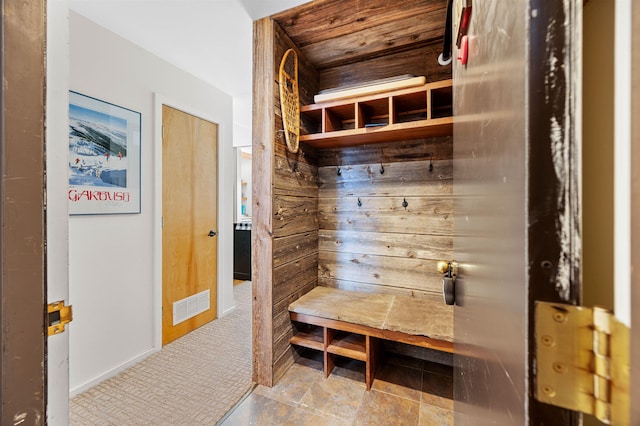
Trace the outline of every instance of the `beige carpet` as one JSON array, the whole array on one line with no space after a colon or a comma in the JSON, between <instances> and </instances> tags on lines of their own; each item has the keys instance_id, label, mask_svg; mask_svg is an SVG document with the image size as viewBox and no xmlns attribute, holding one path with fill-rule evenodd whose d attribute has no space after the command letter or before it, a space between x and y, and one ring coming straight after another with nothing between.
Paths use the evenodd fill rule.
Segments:
<instances>
[{"instance_id":1,"label":"beige carpet","mask_svg":"<svg viewBox=\"0 0 640 426\"><path fill-rule=\"evenodd\" d=\"M235 405L251 387L251 282L234 286L234 293L238 306L233 312L198 329L166 346L162 350L116 376L73 398L70 402L70 424L75 425L213 425Z\"/></svg>"}]
</instances>

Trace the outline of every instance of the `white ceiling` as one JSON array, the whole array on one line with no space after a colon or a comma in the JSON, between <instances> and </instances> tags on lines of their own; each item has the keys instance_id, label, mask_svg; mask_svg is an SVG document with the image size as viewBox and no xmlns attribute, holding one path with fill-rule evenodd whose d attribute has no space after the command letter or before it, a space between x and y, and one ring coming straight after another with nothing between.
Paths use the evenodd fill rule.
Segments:
<instances>
[{"instance_id":1,"label":"white ceiling","mask_svg":"<svg viewBox=\"0 0 640 426\"><path fill-rule=\"evenodd\" d=\"M310 0L69 0L71 9L93 21L234 97L234 122L250 128L252 74L252 21L304 3Z\"/></svg>"}]
</instances>

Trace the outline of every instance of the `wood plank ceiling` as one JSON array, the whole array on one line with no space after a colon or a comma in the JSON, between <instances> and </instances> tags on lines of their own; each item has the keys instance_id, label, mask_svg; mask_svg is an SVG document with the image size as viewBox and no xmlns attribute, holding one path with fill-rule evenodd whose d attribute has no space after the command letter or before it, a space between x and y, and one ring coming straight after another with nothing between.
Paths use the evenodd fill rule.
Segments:
<instances>
[{"instance_id":1,"label":"wood plank ceiling","mask_svg":"<svg viewBox=\"0 0 640 426\"><path fill-rule=\"evenodd\" d=\"M409 51L442 42L446 16L447 0L317 0L271 17L280 25L318 71L366 61L401 52Z\"/></svg>"}]
</instances>

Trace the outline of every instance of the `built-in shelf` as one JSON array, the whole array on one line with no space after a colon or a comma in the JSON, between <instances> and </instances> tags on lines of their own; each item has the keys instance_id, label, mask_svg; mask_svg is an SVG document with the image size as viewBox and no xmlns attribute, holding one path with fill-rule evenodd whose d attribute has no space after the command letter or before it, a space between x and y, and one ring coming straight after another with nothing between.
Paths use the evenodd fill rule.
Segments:
<instances>
[{"instance_id":1,"label":"built-in shelf","mask_svg":"<svg viewBox=\"0 0 640 426\"><path fill-rule=\"evenodd\" d=\"M290 339L290 343L293 344L311 349L322 351L324 350L324 341L323 332L322 328L316 328L306 332L300 331Z\"/></svg>"},{"instance_id":2,"label":"built-in shelf","mask_svg":"<svg viewBox=\"0 0 640 426\"><path fill-rule=\"evenodd\" d=\"M362 335L343 332L337 332L333 337L332 341L327 345L327 352L352 359L363 361L367 361L366 350L366 337Z\"/></svg>"},{"instance_id":3,"label":"built-in shelf","mask_svg":"<svg viewBox=\"0 0 640 426\"><path fill-rule=\"evenodd\" d=\"M452 81L451 79L384 93L303 106L300 108L301 130L300 141L318 148L329 148L441 136L451 135L453 127L452 106Z\"/></svg>"},{"instance_id":4,"label":"built-in shelf","mask_svg":"<svg viewBox=\"0 0 640 426\"><path fill-rule=\"evenodd\" d=\"M305 317L291 312L291 316L295 323L295 333L290 339L290 344L319 351L324 352L324 366L325 378L330 375L335 364L334 357L339 356L365 362L365 379L368 391L371 388L376 367L378 339L352 330L343 330L340 326L336 328L315 325L303 322Z\"/></svg>"}]
</instances>

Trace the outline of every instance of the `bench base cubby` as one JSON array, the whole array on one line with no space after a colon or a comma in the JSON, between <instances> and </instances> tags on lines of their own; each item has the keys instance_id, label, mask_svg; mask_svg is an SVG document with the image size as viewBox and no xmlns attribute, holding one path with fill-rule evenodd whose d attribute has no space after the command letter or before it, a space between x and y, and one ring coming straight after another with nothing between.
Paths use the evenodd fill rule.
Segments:
<instances>
[{"instance_id":1,"label":"bench base cubby","mask_svg":"<svg viewBox=\"0 0 640 426\"><path fill-rule=\"evenodd\" d=\"M323 352L323 369L326 378L330 375L335 365L335 357L340 356L365 362L365 377L366 387L369 391L373 383L381 354L383 340L398 342L420 347L451 353L454 351L452 342L441 341L422 336L413 335L374 328L357 324L308 315L290 312L290 318L295 323L297 332L290 340L290 344Z\"/></svg>"},{"instance_id":2,"label":"bench base cubby","mask_svg":"<svg viewBox=\"0 0 640 426\"><path fill-rule=\"evenodd\" d=\"M290 344L318 351L323 354L323 369L325 377L329 377L335 366L336 357L342 357L360 361L365 363L365 379L367 391L371 389L379 359L380 343L378 338L372 336L319 325L314 325L298 321L294 318L298 314L292 313L292 319L297 323L297 332L290 340Z\"/></svg>"}]
</instances>

